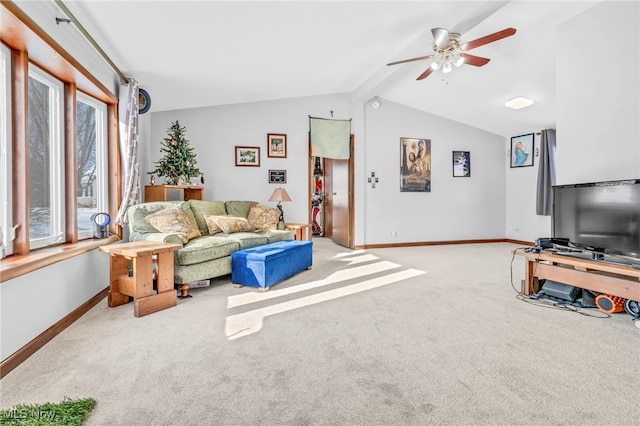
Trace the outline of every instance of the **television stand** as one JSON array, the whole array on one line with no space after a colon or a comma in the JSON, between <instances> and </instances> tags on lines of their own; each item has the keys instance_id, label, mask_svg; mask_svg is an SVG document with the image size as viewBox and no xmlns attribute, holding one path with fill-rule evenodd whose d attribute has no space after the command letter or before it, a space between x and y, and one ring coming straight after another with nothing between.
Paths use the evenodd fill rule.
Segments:
<instances>
[{"instance_id":1,"label":"television stand","mask_svg":"<svg viewBox=\"0 0 640 426\"><path fill-rule=\"evenodd\" d=\"M536 293L540 290L539 279L547 279L572 286L636 301L640 301L640 271L630 266L625 266L593 260L554 254L544 251L540 253L518 251L514 252L525 257L525 278L522 282L521 290L524 295L530 295Z\"/></svg>"}]
</instances>

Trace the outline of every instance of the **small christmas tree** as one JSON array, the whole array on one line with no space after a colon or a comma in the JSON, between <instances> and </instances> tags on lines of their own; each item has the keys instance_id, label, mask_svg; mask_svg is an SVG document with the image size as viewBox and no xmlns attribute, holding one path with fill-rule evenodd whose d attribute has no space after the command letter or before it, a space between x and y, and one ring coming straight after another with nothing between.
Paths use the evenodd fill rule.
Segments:
<instances>
[{"instance_id":1,"label":"small christmas tree","mask_svg":"<svg viewBox=\"0 0 640 426\"><path fill-rule=\"evenodd\" d=\"M201 175L200 171L197 167L196 156L193 149L185 137L186 128L180 126L177 119L167 130L167 135L161 143L161 148L160 152L164 153L164 157L156 163L156 169L148 174L166 177L166 182L171 185L176 185L180 183L189 183L192 177L196 177Z\"/></svg>"}]
</instances>

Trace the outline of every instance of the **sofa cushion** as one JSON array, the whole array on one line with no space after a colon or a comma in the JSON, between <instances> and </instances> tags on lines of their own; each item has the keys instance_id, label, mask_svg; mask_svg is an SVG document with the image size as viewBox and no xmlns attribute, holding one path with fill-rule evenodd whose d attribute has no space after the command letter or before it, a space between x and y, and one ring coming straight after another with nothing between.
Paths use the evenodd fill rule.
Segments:
<instances>
[{"instance_id":1,"label":"sofa cushion","mask_svg":"<svg viewBox=\"0 0 640 426\"><path fill-rule=\"evenodd\" d=\"M224 237L214 236L201 236L193 239L184 245L184 247L176 252L176 259L177 263L183 266L197 264L203 262L225 257L240 249L240 245L238 241Z\"/></svg>"},{"instance_id":2,"label":"sofa cushion","mask_svg":"<svg viewBox=\"0 0 640 426\"><path fill-rule=\"evenodd\" d=\"M254 201L226 201L225 203L226 215L238 217L247 218L251 207L252 206L259 203Z\"/></svg>"},{"instance_id":3,"label":"sofa cushion","mask_svg":"<svg viewBox=\"0 0 640 426\"><path fill-rule=\"evenodd\" d=\"M163 233L174 234L179 236L183 244L196 237L201 236L194 219L190 218L183 210L177 207L168 207L164 209L146 216L145 221L159 231Z\"/></svg>"},{"instance_id":4,"label":"sofa cushion","mask_svg":"<svg viewBox=\"0 0 640 426\"><path fill-rule=\"evenodd\" d=\"M214 223L226 234L231 234L239 232L251 232L255 230L253 226L250 225L247 219L242 217L226 216L216 216L210 215L206 218Z\"/></svg>"},{"instance_id":5,"label":"sofa cushion","mask_svg":"<svg viewBox=\"0 0 640 426\"><path fill-rule=\"evenodd\" d=\"M266 207L259 204L257 204L250 207L247 219L252 226L257 230L264 230L268 229L277 230L279 219L281 214L280 210Z\"/></svg>"},{"instance_id":6,"label":"sofa cushion","mask_svg":"<svg viewBox=\"0 0 640 426\"><path fill-rule=\"evenodd\" d=\"M244 249L256 247L262 245L268 244L268 239L266 236L262 235L257 232L237 232L239 233L227 234L218 234L220 235L224 235L227 239L238 242L240 249Z\"/></svg>"},{"instance_id":7,"label":"sofa cushion","mask_svg":"<svg viewBox=\"0 0 640 426\"><path fill-rule=\"evenodd\" d=\"M217 215L221 216L227 214L224 201L207 201L191 199L188 202L194 215L197 224L200 232L203 236L209 234L209 228L204 217L207 215Z\"/></svg>"},{"instance_id":8,"label":"sofa cushion","mask_svg":"<svg viewBox=\"0 0 640 426\"><path fill-rule=\"evenodd\" d=\"M263 237L267 238L267 242L270 243L288 240L292 240L292 235L291 231L287 230L261 230L255 232Z\"/></svg>"}]
</instances>

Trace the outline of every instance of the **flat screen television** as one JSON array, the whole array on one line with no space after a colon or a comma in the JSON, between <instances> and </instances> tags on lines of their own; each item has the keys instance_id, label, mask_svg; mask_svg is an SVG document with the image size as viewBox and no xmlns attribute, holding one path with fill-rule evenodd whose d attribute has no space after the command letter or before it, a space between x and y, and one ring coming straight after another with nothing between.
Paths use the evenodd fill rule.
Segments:
<instances>
[{"instance_id":1,"label":"flat screen television","mask_svg":"<svg viewBox=\"0 0 640 426\"><path fill-rule=\"evenodd\" d=\"M631 258L631 263L640 262L640 179L553 186L553 211L552 222L554 238L568 239L571 245L592 253L594 259L604 259L604 255L622 256Z\"/></svg>"}]
</instances>

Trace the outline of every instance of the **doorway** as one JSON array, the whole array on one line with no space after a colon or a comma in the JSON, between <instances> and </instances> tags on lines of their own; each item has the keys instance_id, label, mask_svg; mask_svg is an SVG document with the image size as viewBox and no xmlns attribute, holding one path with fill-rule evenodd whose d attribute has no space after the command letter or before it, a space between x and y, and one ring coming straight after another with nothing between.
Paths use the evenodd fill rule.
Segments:
<instances>
[{"instance_id":1,"label":"doorway","mask_svg":"<svg viewBox=\"0 0 640 426\"><path fill-rule=\"evenodd\" d=\"M321 236L332 239L336 244L353 249L354 243L354 136L350 135L349 159L341 160L315 157L311 156L311 146L309 146L309 221L314 236Z\"/></svg>"}]
</instances>

